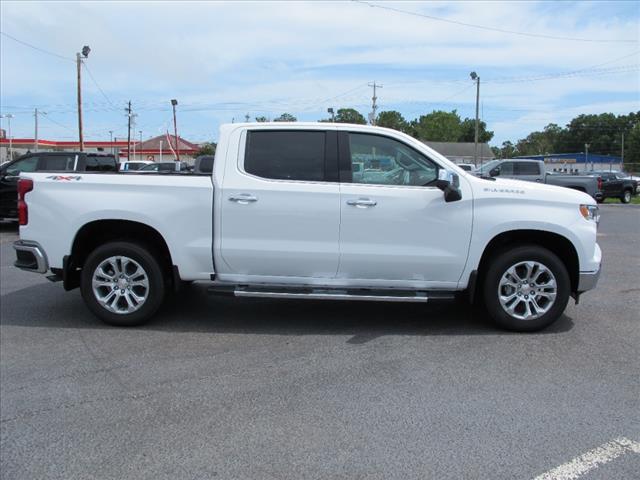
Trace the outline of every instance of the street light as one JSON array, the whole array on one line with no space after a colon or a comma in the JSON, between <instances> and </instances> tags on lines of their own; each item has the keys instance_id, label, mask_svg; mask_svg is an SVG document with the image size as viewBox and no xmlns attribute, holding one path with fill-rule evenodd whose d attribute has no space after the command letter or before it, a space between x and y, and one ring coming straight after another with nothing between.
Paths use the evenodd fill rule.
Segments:
<instances>
[{"instance_id":1,"label":"street light","mask_svg":"<svg viewBox=\"0 0 640 480\"><path fill-rule=\"evenodd\" d=\"M77 98L78 116L79 138L79 150L84 151L83 127L82 118L82 106L81 83L81 72L82 58L87 58L91 50L89 46L86 45L82 47L81 53L76 53L77 73Z\"/></svg>"},{"instance_id":2,"label":"street light","mask_svg":"<svg viewBox=\"0 0 640 480\"><path fill-rule=\"evenodd\" d=\"M479 125L479 100L480 82L480 78L474 70L470 74L471 79L476 82L477 89L476 98L476 110L475 123L474 146L474 164L477 168L478 152L478 147Z\"/></svg>"},{"instance_id":3,"label":"street light","mask_svg":"<svg viewBox=\"0 0 640 480\"><path fill-rule=\"evenodd\" d=\"M178 105L178 101L176 99L172 99L171 102L173 110L174 131L175 141L175 147L176 161L180 161L179 151L178 146L179 148L178 137L177 129L176 112L176 106Z\"/></svg>"},{"instance_id":4,"label":"street light","mask_svg":"<svg viewBox=\"0 0 640 480\"><path fill-rule=\"evenodd\" d=\"M334 109L333 107L329 107L327 110L327 112L331 114L332 123L333 122L335 122L335 118Z\"/></svg>"},{"instance_id":5,"label":"street light","mask_svg":"<svg viewBox=\"0 0 640 480\"><path fill-rule=\"evenodd\" d=\"M3 114L5 115L0 115L0 118L5 118L7 119L8 127L8 134L9 144L7 152L7 160L12 160L12 146L11 125L11 119L15 116L12 114Z\"/></svg>"},{"instance_id":6,"label":"street light","mask_svg":"<svg viewBox=\"0 0 640 480\"><path fill-rule=\"evenodd\" d=\"M584 144L585 148L585 170L587 169L588 165L588 152L590 145L591 144L586 143ZM591 166L591 171L593 171L593 163Z\"/></svg>"},{"instance_id":7,"label":"street light","mask_svg":"<svg viewBox=\"0 0 640 480\"><path fill-rule=\"evenodd\" d=\"M139 131L140 145L142 144L142 131ZM140 149L139 152L139 159L142 160L142 155Z\"/></svg>"}]
</instances>

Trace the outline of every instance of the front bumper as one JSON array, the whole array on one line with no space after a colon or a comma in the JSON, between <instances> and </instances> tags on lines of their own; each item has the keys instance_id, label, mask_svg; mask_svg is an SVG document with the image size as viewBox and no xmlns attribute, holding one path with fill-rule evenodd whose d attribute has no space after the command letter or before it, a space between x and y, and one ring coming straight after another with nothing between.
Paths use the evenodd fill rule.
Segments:
<instances>
[{"instance_id":1,"label":"front bumper","mask_svg":"<svg viewBox=\"0 0 640 480\"><path fill-rule=\"evenodd\" d=\"M593 272L580 272L579 277L578 288L578 292L582 293L583 292L594 289L596 287L601 271L601 267L599 267L597 271Z\"/></svg>"},{"instance_id":2,"label":"front bumper","mask_svg":"<svg viewBox=\"0 0 640 480\"><path fill-rule=\"evenodd\" d=\"M19 240L19 241L14 242L13 247L15 249L17 258L14 264L17 268L43 274L48 271L48 263L46 255L41 246L36 242L31 242Z\"/></svg>"}]
</instances>

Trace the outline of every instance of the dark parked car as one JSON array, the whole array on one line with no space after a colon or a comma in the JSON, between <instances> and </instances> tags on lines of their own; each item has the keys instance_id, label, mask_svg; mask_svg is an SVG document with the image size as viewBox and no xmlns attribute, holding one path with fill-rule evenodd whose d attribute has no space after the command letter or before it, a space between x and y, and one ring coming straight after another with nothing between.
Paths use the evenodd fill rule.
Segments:
<instances>
[{"instance_id":1,"label":"dark parked car","mask_svg":"<svg viewBox=\"0 0 640 480\"><path fill-rule=\"evenodd\" d=\"M637 192L638 182L628 177L627 174L620 172L594 171L588 173L589 175L602 177L602 186L603 198L619 198L622 203L629 203L633 195Z\"/></svg>"},{"instance_id":2,"label":"dark parked car","mask_svg":"<svg viewBox=\"0 0 640 480\"><path fill-rule=\"evenodd\" d=\"M115 172L119 169L114 155L88 153L84 152L35 152L24 155L17 159L3 164L0 168L0 219L17 220L17 182L21 172L79 172L83 171L102 172Z\"/></svg>"}]
</instances>

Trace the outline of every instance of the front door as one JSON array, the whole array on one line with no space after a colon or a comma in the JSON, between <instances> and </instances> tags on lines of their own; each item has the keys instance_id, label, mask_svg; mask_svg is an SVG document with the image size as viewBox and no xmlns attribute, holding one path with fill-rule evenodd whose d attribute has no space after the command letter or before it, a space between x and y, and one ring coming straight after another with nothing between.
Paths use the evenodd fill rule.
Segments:
<instances>
[{"instance_id":1,"label":"front door","mask_svg":"<svg viewBox=\"0 0 640 480\"><path fill-rule=\"evenodd\" d=\"M461 177L462 200L448 203L444 201L443 192L435 186L440 166L413 148L396 139L375 134L340 132L341 167L345 165L344 156L359 174L346 179L341 178L341 209L339 282L357 285L438 288L455 288L466 263L472 224L472 200L470 188Z\"/></svg>"},{"instance_id":2,"label":"front door","mask_svg":"<svg viewBox=\"0 0 640 480\"><path fill-rule=\"evenodd\" d=\"M337 147L336 132L323 129L301 130L270 130L262 128L243 133L237 158L227 162L221 198L221 256L225 265L217 265L221 280L269 281L295 283L297 278L334 278L338 267L338 249L340 222L340 197L337 179Z\"/></svg>"}]
</instances>

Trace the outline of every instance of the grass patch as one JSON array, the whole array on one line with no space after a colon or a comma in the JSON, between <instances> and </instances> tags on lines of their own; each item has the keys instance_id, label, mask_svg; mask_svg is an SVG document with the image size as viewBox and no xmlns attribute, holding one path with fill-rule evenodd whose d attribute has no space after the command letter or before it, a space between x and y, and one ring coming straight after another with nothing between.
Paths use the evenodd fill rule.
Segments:
<instances>
[{"instance_id":1,"label":"grass patch","mask_svg":"<svg viewBox=\"0 0 640 480\"><path fill-rule=\"evenodd\" d=\"M603 202L606 204L620 204L622 203L619 199L615 198L608 198ZM636 196L632 196L630 204L633 204L640 205L640 195L634 195Z\"/></svg>"}]
</instances>

